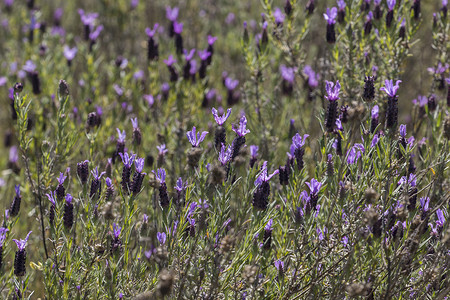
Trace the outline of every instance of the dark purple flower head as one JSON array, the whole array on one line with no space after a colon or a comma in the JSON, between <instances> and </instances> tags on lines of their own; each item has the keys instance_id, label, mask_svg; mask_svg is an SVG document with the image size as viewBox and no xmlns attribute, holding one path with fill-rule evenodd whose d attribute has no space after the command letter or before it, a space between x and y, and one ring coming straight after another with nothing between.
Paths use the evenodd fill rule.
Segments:
<instances>
[{"instance_id":1,"label":"dark purple flower head","mask_svg":"<svg viewBox=\"0 0 450 300\"><path fill-rule=\"evenodd\" d=\"M171 8L170 6L166 6L166 17L168 20L173 22L177 20L179 12L179 8L177 7Z\"/></svg>"},{"instance_id":2,"label":"dark purple flower head","mask_svg":"<svg viewBox=\"0 0 450 300\"><path fill-rule=\"evenodd\" d=\"M395 8L396 2L396 0L387 0L387 5L389 10L391 11Z\"/></svg>"},{"instance_id":3,"label":"dark purple flower head","mask_svg":"<svg viewBox=\"0 0 450 300\"><path fill-rule=\"evenodd\" d=\"M250 154L252 158L256 158L258 154L259 147L256 145L250 145Z\"/></svg>"},{"instance_id":4,"label":"dark purple flower head","mask_svg":"<svg viewBox=\"0 0 450 300\"><path fill-rule=\"evenodd\" d=\"M218 115L218 112L216 108L212 108L212 113L215 119L216 123L220 126L222 126L228 118L230 116L232 108L228 108L226 113L225 113L221 116Z\"/></svg>"},{"instance_id":5,"label":"dark purple flower head","mask_svg":"<svg viewBox=\"0 0 450 300\"><path fill-rule=\"evenodd\" d=\"M183 31L183 23L179 23L176 21L174 21L173 28L174 28L174 32L177 34L181 34Z\"/></svg>"},{"instance_id":6,"label":"dark purple flower head","mask_svg":"<svg viewBox=\"0 0 450 300\"><path fill-rule=\"evenodd\" d=\"M218 38L210 35L209 34L207 38L208 42L208 45L212 46L216 41L217 39Z\"/></svg>"},{"instance_id":7,"label":"dark purple flower head","mask_svg":"<svg viewBox=\"0 0 450 300\"><path fill-rule=\"evenodd\" d=\"M290 83L294 83L295 77L295 72L294 68L286 67L285 65L281 65L280 68L280 72L283 79Z\"/></svg>"},{"instance_id":8,"label":"dark purple flower head","mask_svg":"<svg viewBox=\"0 0 450 300\"><path fill-rule=\"evenodd\" d=\"M399 85L402 81L401 80L397 80L394 86L393 81L392 79L390 80L385 80L385 87L380 88L380 90L385 91L388 96L393 98L394 97L396 96L397 91L399 87Z\"/></svg>"},{"instance_id":9,"label":"dark purple flower head","mask_svg":"<svg viewBox=\"0 0 450 300\"><path fill-rule=\"evenodd\" d=\"M192 130L187 132L186 134L190 143L191 143L192 147L198 147L199 145L205 138L208 133L207 131L203 131L201 134L200 132L196 133L196 128L194 125Z\"/></svg>"},{"instance_id":10,"label":"dark purple flower head","mask_svg":"<svg viewBox=\"0 0 450 300\"><path fill-rule=\"evenodd\" d=\"M257 178L254 183L254 184L257 188L261 183L269 181L273 176L279 173L279 171L278 169L273 172L272 174L268 175L267 168L267 162L266 160L263 164L263 165L261 168L261 172Z\"/></svg>"},{"instance_id":11,"label":"dark purple flower head","mask_svg":"<svg viewBox=\"0 0 450 300\"><path fill-rule=\"evenodd\" d=\"M239 127L236 128L233 124L232 126L232 130L239 136L244 136L249 133L250 133L250 130L246 129L247 121L247 120L244 114L240 119L239 123Z\"/></svg>"},{"instance_id":12,"label":"dark purple flower head","mask_svg":"<svg viewBox=\"0 0 450 300\"><path fill-rule=\"evenodd\" d=\"M183 52L184 52L184 54L185 60L188 61L192 60L193 57L196 51L196 49L192 49L188 52L185 48Z\"/></svg>"},{"instance_id":13,"label":"dark purple flower head","mask_svg":"<svg viewBox=\"0 0 450 300\"><path fill-rule=\"evenodd\" d=\"M68 61L72 61L75 57L77 53L78 50L77 47L70 48L68 45L65 45L63 49L63 53L65 57Z\"/></svg>"},{"instance_id":14,"label":"dark purple flower head","mask_svg":"<svg viewBox=\"0 0 450 300\"><path fill-rule=\"evenodd\" d=\"M50 202L54 205L56 205L56 193L54 190L52 193L52 191L48 194L46 194L47 197Z\"/></svg>"},{"instance_id":15,"label":"dark purple flower head","mask_svg":"<svg viewBox=\"0 0 450 300\"><path fill-rule=\"evenodd\" d=\"M264 228L265 230L266 231L270 231L270 233L273 229L272 227L273 223L273 219L269 219L268 223L266 224Z\"/></svg>"},{"instance_id":16,"label":"dark purple flower head","mask_svg":"<svg viewBox=\"0 0 450 300\"><path fill-rule=\"evenodd\" d=\"M25 239L24 240L20 240L14 239L13 240L16 244L19 250L24 250L26 246L27 242L29 238L29 236L32 232L31 230L27 235Z\"/></svg>"},{"instance_id":17,"label":"dark purple flower head","mask_svg":"<svg viewBox=\"0 0 450 300\"><path fill-rule=\"evenodd\" d=\"M95 168L95 169L91 171L92 176L97 180L98 180L102 179L100 178L106 173L104 172L99 173L98 171L98 167ZM120 152L119 156L121 154Z\"/></svg>"},{"instance_id":18,"label":"dark purple flower head","mask_svg":"<svg viewBox=\"0 0 450 300\"><path fill-rule=\"evenodd\" d=\"M180 176L177 180L176 185L174 188L179 192L181 192L185 190L187 186L187 182L183 182L181 177Z\"/></svg>"},{"instance_id":19,"label":"dark purple flower head","mask_svg":"<svg viewBox=\"0 0 450 300\"><path fill-rule=\"evenodd\" d=\"M93 27L95 22L99 15L98 13L85 13L83 9L78 9L78 12L80 16L82 23L86 26Z\"/></svg>"},{"instance_id":20,"label":"dark purple flower head","mask_svg":"<svg viewBox=\"0 0 450 300\"><path fill-rule=\"evenodd\" d=\"M64 182L67 177L68 176L64 176L64 174L60 172L60 175L58 179L57 178L59 185L60 183L60 185L64 183Z\"/></svg>"},{"instance_id":21,"label":"dark purple flower head","mask_svg":"<svg viewBox=\"0 0 450 300\"><path fill-rule=\"evenodd\" d=\"M119 238L119 237L121 233L122 228L117 224L115 223L113 223L113 233L115 238Z\"/></svg>"},{"instance_id":22,"label":"dark purple flower head","mask_svg":"<svg viewBox=\"0 0 450 300\"><path fill-rule=\"evenodd\" d=\"M430 198L428 197L422 197L419 199L421 207L424 212L427 212L429 210L429 206Z\"/></svg>"},{"instance_id":23,"label":"dark purple flower head","mask_svg":"<svg viewBox=\"0 0 450 300\"><path fill-rule=\"evenodd\" d=\"M145 29L146 35L150 38L154 37L155 33L156 33L158 28L159 28L159 24L157 23L155 23L153 29L148 28L148 27Z\"/></svg>"},{"instance_id":24,"label":"dark purple flower head","mask_svg":"<svg viewBox=\"0 0 450 300\"><path fill-rule=\"evenodd\" d=\"M305 145L306 139L306 138L310 136L308 134L304 134L303 138L301 137L299 133L297 133L292 139L292 144L294 147L294 151L295 149L299 149L301 148Z\"/></svg>"},{"instance_id":25,"label":"dark purple flower head","mask_svg":"<svg viewBox=\"0 0 450 300\"><path fill-rule=\"evenodd\" d=\"M122 132L117 128L116 129L118 133L118 137L117 142L122 143L124 143L126 138L126 133L124 129Z\"/></svg>"},{"instance_id":26,"label":"dark purple flower head","mask_svg":"<svg viewBox=\"0 0 450 300\"><path fill-rule=\"evenodd\" d=\"M206 61L211 55L211 53L206 49L204 50L202 50L198 51L198 55L202 61Z\"/></svg>"},{"instance_id":27,"label":"dark purple flower head","mask_svg":"<svg viewBox=\"0 0 450 300\"><path fill-rule=\"evenodd\" d=\"M156 174L154 170L151 172L153 173L160 184L165 183L166 176L166 172L165 169L162 168L158 168Z\"/></svg>"},{"instance_id":28,"label":"dark purple flower head","mask_svg":"<svg viewBox=\"0 0 450 300\"><path fill-rule=\"evenodd\" d=\"M371 118L374 119L378 119L379 115L379 107L380 106L376 105L372 108L371 114Z\"/></svg>"},{"instance_id":29,"label":"dark purple flower head","mask_svg":"<svg viewBox=\"0 0 450 300\"><path fill-rule=\"evenodd\" d=\"M335 24L336 22L337 12L337 8L335 7L330 8L332 9L328 8L327 9L325 14L323 14L323 15L328 24Z\"/></svg>"},{"instance_id":30,"label":"dark purple flower head","mask_svg":"<svg viewBox=\"0 0 450 300\"><path fill-rule=\"evenodd\" d=\"M135 161L135 168L137 173L142 173L144 166L144 162L145 162L144 158L137 158Z\"/></svg>"},{"instance_id":31,"label":"dark purple flower head","mask_svg":"<svg viewBox=\"0 0 450 300\"><path fill-rule=\"evenodd\" d=\"M129 168L131 168L131 167L134 162L136 155L136 154L129 155L126 151L123 155L123 153L119 153L120 156L124 165L125 166Z\"/></svg>"},{"instance_id":32,"label":"dark purple flower head","mask_svg":"<svg viewBox=\"0 0 450 300\"><path fill-rule=\"evenodd\" d=\"M166 233L162 232L158 232L157 234L157 238L161 245L164 245L166 241Z\"/></svg>"},{"instance_id":33,"label":"dark purple flower head","mask_svg":"<svg viewBox=\"0 0 450 300\"><path fill-rule=\"evenodd\" d=\"M219 158L218 158L222 165L225 165L231 160L232 156L232 147L230 144L227 148L223 142L221 145L221 149L219 154Z\"/></svg>"},{"instance_id":34,"label":"dark purple flower head","mask_svg":"<svg viewBox=\"0 0 450 300\"><path fill-rule=\"evenodd\" d=\"M346 4L344 0L337 0L337 5L339 10L345 10Z\"/></svg>"},{"instance_id":35,"label":"dark purple flower head","mask_svg":"<svg viewBox=\"0 0 450 300\"><path fill-rule=\"evenodd\" d=\"M173 66L172 65L176 63L176 61L173 56L174 55L169 55L168 59L167 60L163 60L165 64L169 67Z\"/></svg>"},{"instance_id":36,"label":"dark purple flower head","mask_svg":"<svg viewBox=\"0 0 450 300\"><path fill-rule=\"evenodd\" d=\"M105 180L107 187L112 187L112 182L111 178L107 177Z\"/></svg>"},{"instance_id":37,"label":"dark purple flower head","mask_svg":"<svg viewBox=\"0 0 450 300\"><path fill-rule=\"evenodd\" d=\"M71 203L73 199L74 198L70 195L72 194L66 194L65 199L67 204L71 204Z\"/></svg>"},{"instance_id":38,"label":"dark purple flower head","mask_svg":"<svg viewBox=\"0 0 450 300\"><path fill-rule=\"evenodd\" d=\"M239 83L239 81L238 80L234 80L229 77L228 76L225 80L225 87L230 91L235 89Z\"/></svg>"},{"instance_id":39,"label":"dark purple flower head","mask_svg":"<svg viewBox=\"0 0 450 300\"><path fill-rule=\"evenodd\" d=\"M158 153L158 154L164 156L168 151L165 144L163 144L158 146L157 145Z\"/></svg>"},{"instance_id":40,"label":"dark purple flower head","mask_svg":"<svg viewBox=\"0 0 450 300\"><path fill-rule=\"evenodd\" d=\"M324 97L329 101L335 101L339 99L339 94L341 87L339 80L337 80L335 85L333 82L327 81L326 82L326 88L327 96Z\"/></svg>"},{"instance_id":41,"label":"dark purple flower head","mask_svg":"<svg viewBox=\"0 0 450 300\"><path fill-rule=\"evenodd\" d=\"M416 187L417 182L416 181L416 175L412 173L411 172L408 179L406 176L402 176L400 180L398 181L398 185L406 184L412 187Z\"/></svg>"},{"instance_id":42,"label":"dark purple flower head","mask_svg":"<svg viewBox=\"0 0 450 300\"><path fill-rule=\"evenodd\" d=\"M406 126L405 124L401 124L399 127L399 133L402 138L405 138L406 136Z\"/></svg>"},{"instance_id":43,"label":"dark purple flower head","mask_svg":"<svg viewBox=\"0 0 450 300\"><path fill-rule=\"evenodd\" d=\"M273 14L275 21L276 24L279 25L283 23L285 19L285 15L281 10L281 9L277 7L274 11Z\"/></svg>"}]
</instances>

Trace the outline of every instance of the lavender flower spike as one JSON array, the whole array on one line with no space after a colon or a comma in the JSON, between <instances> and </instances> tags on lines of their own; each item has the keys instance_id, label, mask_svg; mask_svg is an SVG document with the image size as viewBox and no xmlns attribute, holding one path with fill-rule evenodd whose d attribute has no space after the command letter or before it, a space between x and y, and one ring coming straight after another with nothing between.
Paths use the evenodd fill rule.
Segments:
<instances>
[{"instance_id":1,"label":"lavender flower spike","mask_svg":"<svg viewBox=\"0 0 450 300\"><path fill-rule=\"evenodd\" d=\"M115 223L113 223L113 233L115 238L119 238L119 237L121 233L122 228L117 224Z\"/></svg>"},{"instance_id":2,"label":"lavender flower spike","mask_svg":"<svg viewBox=\"0 0 450 300\"><path fill-rule=\"evenodd\" d=\"M203 131L201 134L200 132L196 133L196 128L194 125L192 130L187 132L186 134L190 143L191 143L192 147L198 147L199 145L205 138L208 133L207 131Z\"/></svg>"},{"instance_id":3,"label":"lavender flower spike","mask_svg":"<svg viewBox=\"0 0 450 300\"><path fill-rule=\"evenodd\" d=\"M132 168L131 167L134 162L136 155L136 154L129 155L126 151L125 154L119 153L120 156L125 167L126 165L128 168Z\"/></svg>"},{"instance_id":4,"label":"lavender flower spike","mask_svg":"<svg viewBox=\"0 0 450 300\"><path fill-rule=\"evenodd\" d=\"M397 80L395 86L392 79L390 80L385 80L385 87L380 88L380 90L385 91L388 96L393 98L394 97L396 96L396 93L399 87L399 83L403 82L401 80Z\"/></svg>"},{"instance_id":5,"label":"lavender flower spike","mask_svg":"<svg viewBox=\"0 0 450 300\"><path fill-rule=\"evenodd\" d=\"M309 187L310 191L310 197L317 196L319 192L322 185L322 183L318 181L314 178L312 178L310 182L306 182L306 185Z\"/></svg>"},{"instance_id":6,"label":"lavender flower spike","mask_svg":"<svg viewBox=\"0 0 450 300\"><path fill-rule=\"evenodd\" d=\"M226 165L228 161L230 161L232 157L232 149L231 145L227 147L222 143L221 146L221 150L219 154L219 158L218 158L222 165Z\"/></svg>"},{"instance_id":7,"label":"lavender flower spike","mask_svg":"<svg viewBox=\"0 0 450 300\"><path fill-rule=\"evenodd\" d=\"M231 108L228 108L226 113L225 113L220 117L216 108L212 108L212 113L215 119L216 123L220 126L222 126L228 118L230 116L231 112Z\"/></svg>"}]
</instances>

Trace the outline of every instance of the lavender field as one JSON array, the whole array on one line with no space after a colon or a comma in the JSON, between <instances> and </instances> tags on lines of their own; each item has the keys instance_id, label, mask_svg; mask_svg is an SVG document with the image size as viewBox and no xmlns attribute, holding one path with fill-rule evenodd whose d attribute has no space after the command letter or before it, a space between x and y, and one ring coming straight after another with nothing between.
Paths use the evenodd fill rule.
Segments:
<instances>
[{"instance_id":1,"label":"lavender field","mask_svg":"<svg viewBox=\"0 0 450 300\"><path fill-rule=\"evenodd\" d=\"M0 299L450 299L450 24L447 0L154 0L0 0L0 133L2 137L0 165Z\"/></svg>"}]
</instances>

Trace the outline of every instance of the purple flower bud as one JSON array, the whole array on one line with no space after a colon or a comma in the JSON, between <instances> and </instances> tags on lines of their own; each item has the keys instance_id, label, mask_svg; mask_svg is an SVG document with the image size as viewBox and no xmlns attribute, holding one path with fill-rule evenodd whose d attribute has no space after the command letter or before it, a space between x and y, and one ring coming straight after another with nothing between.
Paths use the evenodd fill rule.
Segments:
<instances>
[{"instance_id":1,"label":"purple flower bud","mask_svg":"<svg viewBox=\"0 0 450 300\"><path fill-rule=\"evenodd\" d=\"M177 20L179 12L179 8L177 7L171 8L170 6L166 6L166 18L170 21L175 22Z\"/></svg>"},{"instance_id":2,"label":"purple flower bud","mask_svg":"<svg viewBox=\"0 0 450 300\"><path fill-rule=\"evenodd\" d=\"M327 9L325 14L323 14L323 15L328 24L335 24L336 22L337 12L337 8L335 7L330 8L332 9L328 8Z\"/></svg>"},{"instance_id":3,"label":"purple flower bud","mask_svg":"<svg viewBox=\"0 0 450 300\"><path fill-rule=\"evenodd\" d=\"M405 124L401 124L399 127L399 133L402 138L405 138L406 136L406 126Z\"/></svg>"},{"instance_id":4,"label":"purple flower bud","mask_svg":"<svg viewBox=\"0 0 450 300\"><path fill-rule=\"evenodd\" d=\"M157 238L161 245L164 245L166 241L166 233L162 232L158 232L157 234Z\"/></svg>"}]
</instances>

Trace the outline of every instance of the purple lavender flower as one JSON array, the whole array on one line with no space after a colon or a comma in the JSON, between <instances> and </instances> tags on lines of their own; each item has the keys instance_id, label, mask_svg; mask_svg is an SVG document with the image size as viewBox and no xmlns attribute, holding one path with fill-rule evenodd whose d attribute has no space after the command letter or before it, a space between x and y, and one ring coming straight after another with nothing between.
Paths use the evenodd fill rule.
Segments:
<instances>
[{"instance_id":1,"label":"purple lavender flower","mask_svg":"<svg viewBox=\"0 0 450 300\"><path fill-rule=\"evenodd\" d=\"M170 74L170 81L172 82L176 82L178 79L178 73L174 67L173 65L177 62L176 61L173 56L174 55L169 55L169 56L167 60L164 60L164 62L167 66L169 70Z\"/></svg>"},{"instance_id":2,"label":"purple lavender flower","mask_svg":"<svg viewBox=\"0 0 450 300\"><path fill-rule=\"evenodd\" d=\"M110 201L114 193L114 186L112 181L108 176L105 180L106 185L107 187L105 197L107 201Z\"/></svg>"},{"instance_id":3,"label":"purple lavender flower","mask_svg":"<svg viewBox=\"0 0 450 300\"><path fill-rule=\"evenodd\" d=\"M155 147L158 149L158 154L164 156L168 151L168 149L167 149L165 144L160 145Z\"/></svg>"},{"instance_id":4,"label":"purple lavender flower","mask_svg":"<svg viewBox=\"0 0 450 300\"><path fill-rule=\"evenodd\" d=\"M307 78L307 82L310 89L311 90L317 87L318 86L318 82L320 78L319 74L316 74L311 67L312 66L307 65L303 68L303 72L304 74Z\"/></svg>"},{"instance_id":5,"label":"purple lavender flower","mask_svg":"<svg viewBox=\"0 0 450 300\"><path fill-rule=\"evenodd\" d=\"M136 145L140 145L141 144L142 136L141 131L138 125L138 121L137 118L131 118L132 125L133 129L133 140Z\"/></svg>"},{"instance_id":6,"label":"purple lavender flower","mask_svg":"<svg viewBox=\"0 0 450 300\"><path fill-rule=\"evenodd\" d=\"M157 180L160 184L165 183L166 176L166 172L165 169L161 168L158 168L156 174L154 170L151 172L154 173Z\"/></svg>"},{"instance_id":7,"label":"purple lavender flower","mask_svg":"<svg viewBox=\"0 0 450 300\"><path fill-rule=\"evenodd\" d=\"M332 9L328 8L327 9L325 14L323 14L324 18L327 22L329 25L337 23L336 22L337 12L337 8L335 7L330 8Z\"/></svg>"},{"instance_id":8,"label":"purple lavender flower","mask_svg":"<svg viewBox=\"0 0 450 300\"><path fill-rule=\"evenodd\" d=\"M175 7L171 8L170 6L166 6L166 17L168 20L173 22L177 20L179 12L179 8L177 7Z\"/></svg>"},{"instance_id":9,"label":"purple lavender flower","mask_svg":"<svg viewBox=\"0 0 450 300\"><path fill-rule=\"evenodd\" d=\"M98 168L97 166L95 169L91 171L93 178L91 182L90 197L91 199L100 189L101 181L100 183L101 177L106 173L104 172L99 173Z\"/></svg>"},{"instance_id":10,"label":"purple lavender flower","mask_svg":"<svg viewBox=\"0 0 450 300\"><path fill-rule=\"evenodd\" d=\"M314 178L312 178L310 182L306 182L306 185L309 187L310 191L310 198L317 197L321 187L322 187L322 183L318 181ZM312 206L316 206L315 204Z\"/></svg>"},{"instance_id":11,"label":"purple lavender flower","mask_svg":"<svg viewBox=\"0 0 450 300\"><path fill-rule=\"evenodd\" d=\"M337 20L340 24L341 23L345 20L346 11L345 13L346 4L344 0L337 0L338 11L337 16Z\"/></svg>"},{"instance_id":12,"label":"purple lavender flower","mask_svg":"<svg viewBox=\"0 0 450 300\"><path fill-rule=\"evenodd\" d=\"M283 24L285 19L285 15L283 13L280 8L276 7L273 13L273 14L275 21L276 25L279 26Z\"/></svg>"},{"instance_id":13,"label":"purple lavender flower","mask_svg":"<svg viewBox=\"0 0 450 300\"><path fill-rule=\"evenodd\" d=\"M65 57L67 60L68 65L71 66L71 63L73 59L74 59L76 55L78 50L77 47L70 48L68 45L65 45L63 49L63 53Z\"/></svg>"},{"instance_id":14,"label":"purple lavender flower","mask_svg":"<svg viewBox=\"0 0 450 300\"><path fill-rule=\"evenodd\" d=\"M438 220L436 221L436 225L440 227L444 227L443 226L445 222L445 218L442 210L437 208L436 213Z\"/></svg>"},{"instance_id":15,"label":"purple lavender flower","mask_svg":"<svg viewBox=\"0 0 450 300\"><path fill-rule=\"evenodd\" d=\"M266 160L261 168L261 171L254 183L256 187L256 189L253 195L253 200L252 202L254 207L263 210L267 209L268 203L268 198L270 194L270 186L268 182L273 176L279 173L278 169L273 172L272 174L268 175L267 168L267 162Z\"/></svg>"},{"instance_id":16,"label":"purple lavender flower","mask_svg":"<svg viewBox=\"0 0 450 300\"><path fill-rule=\"evenodd\" d=\"M326 39L328 43L332 44L336 42L336 37L335 28L336 18L338 15L338 11L336 7L332 7L331 10L328 7L324 16L324 17L327 22Z\"/></svg>"},{"instance_id":17,"label":"purple lavender flower","mask_svg":"<svg viewBox=\"0 0 450 300\"><path fill-rule=\"evenodd\" d=\"M376 105L372 108L371 115L371 127L370 131L371 133L375 133L375 131L379 123L378 121L379 115L379 107L380 106Z\"/></svg>"},{"instance_id":18,"label":"purple lavender flower","mask_svg":"<svg viewBox=\"0 0 450 300\"><path fill-rule=\"evenodd\" d=\"M387 0L388 12L386 16L386 27L390 27L391 26L394 15L393 9L394 9L396 4L396 0Z\"/></svg>"},{"instance_id":19,"label":"purple lavender flower","mask_svg":"<svg viewBox=\"0 0 450 300\"><path fill-rule=\"evenodd\" d=\"M24 240L20 240L14 239L13 240L16 244L18 248L18 252L17 250L15 254L14 265L14 273L17 277L21 277L25 275L26 271L26 266L25 268L26 262L26 253L25 248L27 244L31 231L30 231Z\"/></svg>"},{"instance_id":20,"label":"purple lavender flower","mask_svg":"<svg viewBox=\"0 0 450 300\"><path fill-rule=\"evenodd\" d=\"M56 191L57 199L60 201L64 199L65 195L65 189L63 185L64 182L67 177L68 176L64 176L64 174L60 172L60 175L58 179L58 185L56 189Z\"/></svg>"},{"instance_id":21,"label":"purple lavender flower","mask_svg":"<svg viewBox=\"0 0 450 300\"><path fill-rule=\"evenodd\" d=\"M399 87L399 83L401 83L401 80L397 80L395 85L394 85L392 80L385 80L385 87L379 89L385 91L388 96L388 104L386 114L386 127L388 128L392 128L397 124L398 118L398 101L396 93Z\"/></svg>"},{"instance_id":22,"label":"purple lavender flower","mask_svg":"<svg viewBox=\"0 0 450 300\"><path fill-rule=\"evenodd\" d=\"M251 131L246 128L247 122L247 120L244 114L240 119L239 123L239 127L234 127L236 126L232 125L232 129L239 137L243 137Z\"/></svg>"},{"instance_id":23,"label":"purple lavender flower","mask_svg":"<svg viewBox=\"0 0 450 300\"><path fill-rule=\"evenodd\" d=\"M406 136L406 126L405 124L401 124L399 127L399 133L402 138L405 138Z\"/></svg>"},{"instance_id":24,"label":"purple lavender flower","mask_svg":"<svg viewBox=\"0 0 450 300\"><path fill-rule=\"evenodd\" d=\"M304 147L306 140L306 138L310 136L308 134L304 134L302 138L298 132L292 139L292 146L291 146L293 153L292 153L296 160L298 169L302 170L304 166L303 157L305 152Z\"/></svg>"},{"instance_id":25,"label":"purple lavender flower","mask_svg":"<svg viewBox=\"0 0 450 300\"><path fill-rule=\"evenodd\" d=\"M261 247L265 250L269 250L271 247L272 234L273 228L272 229L273 219L269 219L268 223L265 225L264 230L263 243L262 241Z\"/></svg>"},{"instance_id":26,"label":"purple lavender flower","mask_svg":"<svg viewBox=\"0 0 450 300\"><path fill-rule=\"evenodd\" d=\"M412 187L416 187L417 183L415 174L411 173L408 178L406 176L402 176L400 180L398 181L398 185L406 184L407 185Z\"/></svg>"},{"instance_id":27,"label":"purple lavender flower","mask_svg":"<svg viewBox=\"0 0 450 300\"><path fill-rule=\"evenodd\" d=\"M379 140L379 138L378 134L375 134L371 143L371 148L375 147Z\"/></svg>"},{"instance_id":28,"label":"purple lavender flower","mask_svg":"<svg viewBox=\"0 0 450 300\"><path fill-rule=\"evenodd\" d=\"M90 48L92 48L92 45L95 43L99 36L102 31L103 31L104 27L103 25L100 25L96 27L94 31L92 31L89 35L89 40L91 41L91 45Z\"/></svg>"},{"instance_id":29,"label":"purple lavender flower","mask_svg":"<svg viewBox=\"0 0 450 300\"><path fill-rule=\"evenodd\" d=\"M126 151L124 154L120 153L119 154L121 158L123 163L122 178L122 189L124 193L128 193L129 188L131 171L131 167L135 160L136 156L136 154L129 155Z\"/></svg>"},{"instance_id":30,"label":"purple lavender flower","mask_svg":"<svg viewBox=\"0 0 450 300\"><path fill-rule=\"evenodd\" d=\"M230 108L228 108L226 113L225 113L221 116L218 115L218 112L216 108L212 108L212 113L214 117L216 122L219 126L223 126L223 125L230 115L232 109Z\"/></svg>"},{"instance_id":31,"label":"purple lavender flower","mask_svg":"<svg viewBox=\"0 0 450 300\"><path fill-rule=\"evenodd\" d=\"M421 197L419 200L421 207L423 212L425 212L429 211L429 206L430 198L428 197Z\"/></svg>"},{"instance_id":32,"label":"purple lavender flower","mask_svg":"<svg viewBox=\"0 0 450 300\"><path fill-rule=\"evenodd\" d=\"M132 181L130 187L131 192L135 195L140 192L142 185L144 177L147 173L143 173L144 163L145 162L144 158L137 158L135 161L135 170Z\"/></svg>"},{"instance_id":33,"label":"purple lavender flower","mask_svg":"<svg viewBox=\"0 0 450 300\"><path fill-rule=\"evenodd\" d=\"M222 165L224 166L231 160L232 156L232 149L231 145L227 147L222 143L221 145L221 149L219 154L219 158L218 158Z\"/></svg>"},{"instance_id":34,"label":"purple lavender flower","mask_svg":"<svg viewBox=\"0 0 450 300\"><path fill-rule=\"evenodd\" d=\"M239 83L239 81L237 80L233 80L232 78L228 77L225 80L225 87L229 90L234 90L237 86Z\"/></svg>"},{"instance_id":35,"label":"purple lavender flower","mask_svg":"<svg viewBox=\"0 0 450 300\"><path fill-rule=\"evenodd\" d=\"M157 31L158 27L159 29L159 24L155 22L153 29L147 28L146 27L145 31L148 37L147 48L147 57L149 61L157 60L157 59L159 55L158 44L155 39L154 36Z\"/></svg>"},{"instance_id":36,"label":"purple lavender flower","mask_svg":"<svg viewBox=\"0 0 450 300\"><path fill-rule=\"evenodd\" d=\"M177 21L173 21L173 31L175 35L175 45L177 54L179 54L180 55L183 51L183 40L181 34L183 30L183 23L178 23Z\"/></svg>"},{"instance_id":37,"label":"purple lavender flower","mask_svg":"<svg viewBox=\"0 0 450 300\"><path fill-rule=\"evenodd\" d=\"M21 202L22 198L20 192L20 183L19 185L15 185L15 195L10 207L9 212L12 217L14 217L18 215L19 214Z\"/></svg>"},{"instance_id":38,"label":"purple lavender flower","mask_svg":"<svg viewBox=\"0 0 450 300\"><path fill-rule=\"evenodd\" d=\"M355 164L365 151L364 147L363 145L359 143L355 143L352 148L349 149L347 153L347 163L350 165Z\"/></svg>"},{"instance_id":39,"label":"purple lavender flower","mask_svg":"<svg viewBox=\"0 0 450 300\"><path fill-rule=\"evenodd\" d=\"M166 233L162 232L158 232L157 234L157 238L161 245L164 245L166 241Z\"/></svg>"},{"instance_id":40,"label":"purple lavender flower","mask_svg":"<svg viewBox=\"0 0 450 300\"><path fill-rule=\"evenodd\" d=\"M114 223L113 224L113 232L114 238L119 238L121 233L122 229L118 224Z\"/></svg>"},{"instance_id":41,"label":"purple lavender flower","mask_svg":"<svg viewBox=\"0 0 450 300\"><path fill-rule=\"evenodd\" d=\"M65 199L66 201L64 205L63 221L65 228L69 230L72 228L73 224L73 217L74 217L73 213L73 209L74 207L72 202L73 198L71 195L72 194L66 194Z\"/></svg>"},{"instance_id":42,"label":"purple lavender flower","mask_svg":"<svg viewBox=\"0 0 450 300\"><path fill-rule=\"evenodd\" d=\"M285 65L281 65L280 68L280 72L283 79L282 84L282 90L285 95L289 95L292 94L294 81L295 81L295 70L294 68L286 67Z\"/></svg>"},{"instance_id":43,"label":"purple lavender flower","mask_svg":"<svg viewBox=\"0 0 450 300\"><path fill-rule=\"evenodd\" d=\"M337 110L339 95L339 94L341 87L338 80L335 85L333 82L327 81L326 82L326 90L327 94L325 97L329 102L326 119L325 125L327 128L328 132L333 132L336 126L336 121L338 113Z\"/></svg>"},{"instance_id":44,"label":"purple lavender flower","mask_svg":"<svg viewBox=\"0 0 450 300\"><path fill-rule=\"evenodd\" d=\"M192 130L187 132L186 134L190 143L191 143L192 147L198 147L199 145L205 138L208 133L207 131L203 131L201 134L200 132L196 133L196 128L197 127L193 126Z\"/></svg>"}]
</instances>

